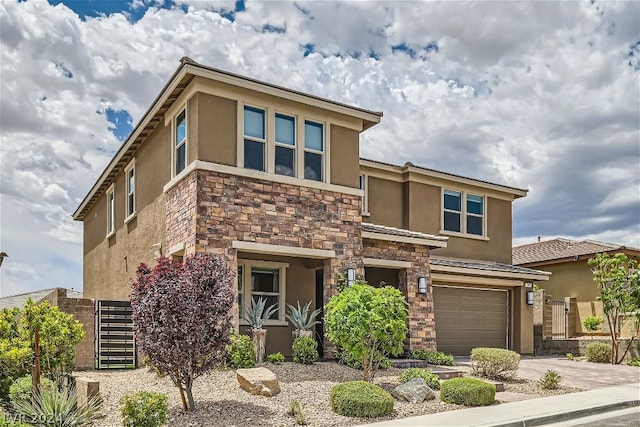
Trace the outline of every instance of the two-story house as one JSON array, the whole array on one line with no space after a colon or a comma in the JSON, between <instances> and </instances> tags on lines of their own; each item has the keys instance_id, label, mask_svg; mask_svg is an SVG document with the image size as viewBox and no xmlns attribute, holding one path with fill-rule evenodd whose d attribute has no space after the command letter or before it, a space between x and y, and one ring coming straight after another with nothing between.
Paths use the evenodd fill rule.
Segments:
<instances>
[{"instance_id":1,"label":"two-story house","mask_svg":"<svg viewBox=\"0 0 640 427\"><path fill-rule=\"evenodd\" d=\"M337 290L338 276L363 278L376 285L383 281L396 286L407 296L410 349L439 349L461 354L478 345L505 346L524 353L532 352L531 309L526 303L525 283L548 278L545 273L511 266L511 201L525 195L526 191L406 165L401 167L359 159L359 134L380 122L383 113L362 109L208 67L185 58L76 210L73 218L84 222L84 295L98 301L98 359L119 361L117 344L124 327L108 321L124 314L135 269L142 261L152 265L159 255L181 257L201 250L221 255L238 271L238 298L232 314L237 317L240 331L248 329L238 308L261 296L280 308L268 323L267 352L291 353L292 329L285 317L285 304L312 301L313 307L322 307ZM319 324L317 331L327 356L332 352Z\"/></svg>"}]
</instances>

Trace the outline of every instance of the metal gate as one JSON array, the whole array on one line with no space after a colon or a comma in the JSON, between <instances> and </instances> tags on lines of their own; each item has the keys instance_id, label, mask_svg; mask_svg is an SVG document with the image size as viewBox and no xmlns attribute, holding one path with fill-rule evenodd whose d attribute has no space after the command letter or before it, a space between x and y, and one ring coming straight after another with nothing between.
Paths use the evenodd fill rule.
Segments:
<instances>
[{"instance_id":1,"label":"metal gate","mask_svg":"<svg viewBox=\"0 0 640 427\"><path fill-rule=\"evenodd\" d=\"M564 301L552 301L552 339L566 339L567 323L567 309Z\"/></svg>"},{"instance_id":2,"label":"metal gate","mask_svg":"<svg viewBox=\"0 0 640 427\"><path fill-rule=\"evenodd\" d=\"M132 317L132 308L129 301L112 301L100 300L96 302L96 320L95 361L96 369L111 369L115 368L119 369L136 367L136 353Z\"/></svg>"}]
</instances>

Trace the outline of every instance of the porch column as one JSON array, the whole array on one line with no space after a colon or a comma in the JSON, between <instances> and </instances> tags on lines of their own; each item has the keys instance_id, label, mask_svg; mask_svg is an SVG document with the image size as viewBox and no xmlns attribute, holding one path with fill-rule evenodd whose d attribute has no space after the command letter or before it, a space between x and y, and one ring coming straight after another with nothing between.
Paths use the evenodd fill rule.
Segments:
<instances>
[{"instance_id":1,"label":"porch column","mask_svg":"<svg viewBox=\"0 0 640 427\"><path fill-rule=\"evenodd\" d=\"M436 340L434 316L433 303L432 282L430 273L427 265L415 265L411 268L402 270L399 275L399 285L400 289L405 295L407 299L409 314L408 318L409 336L409 350L436 350ZM420 277L426 277L428 287L427 294L421 295L418 291L418 281Z\"/></svg>"}]
</instances>

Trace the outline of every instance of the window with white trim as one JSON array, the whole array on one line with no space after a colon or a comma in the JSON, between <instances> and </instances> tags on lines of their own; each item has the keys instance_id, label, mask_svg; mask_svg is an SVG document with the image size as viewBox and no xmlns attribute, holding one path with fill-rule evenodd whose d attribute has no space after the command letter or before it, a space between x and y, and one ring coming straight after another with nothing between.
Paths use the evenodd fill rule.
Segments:
<instances>
[{"instance_id":1,"label":"window with white trim","mask_svg":"<svg viewBox=\"0 0 640 427\"><path fill-rule=\"evenodd\" d=\"M244 113L244 168L262 171L266 171L266 141L265 110L248 106L244 106Z\"/></svg>"},{"instance_id":2,"label":"window with white trim","mask_svg":"<svg viewBox=\"0 0 640 427\"><path fill-rule=\"evenodd\" d=\"M135 158L125 169L125 209L126 217L125 221L131 217L136 214L135 185Z\"/></svg>"},{"instance_id":3,"label":"window with white trim","mask_svg":"<svg viewBox=\"0 0 640 427\"><path fill-rule=\"evenodd\" d=\"M280 175L291 176L296 176L296 122L294 117L278 113L275 113L275 173Z\"/></svg>"},{"instance_id":4,"label":"window with white trim","mask_svg":"<svg viewBox=\"0 0 640 427\"><path fill-rule=\"evenodd\" d=\"M368 175L364 174L360 174L359 177L359 187L362 191L363 189L362 206L362 214L369 214L368 203Z\"/></svg>"},{"instance_id":5,"label":"window with white trim","mask_svg":"<svg viewBox=\"0 0 640 427\"><path fill-rule=\"evenodd\" d=\"M176 117L174 121L174 175L177 175L186 168L187 160L187 124L186 109L183 109Z\"/></svg>"},{"instance_id":6,"label":"window with white trim","mask_svg":"<svg viewBox=\"0 0 640 427\"><path fill-rule=\"evenodd\" d=\"M265 309L275 303L277 310L265 324L273 324L285 322L285 293L286 273L287 263L247 260L238 260L238 298L239 316L241 320L246 321L243 307L250 308L251 300L257 301L260 297L266 300Z\"/></svg>"},{"instance_id":7,"label":"window with white trim","mask_svg":"<svg viewBox=\"0 0 640 427\"><path fill-rule=\"evenodd\" d=\"M107 228L106 233L108 237L115 232L115 190L113 185L106 191L107 205Z\"/></svg>"},{"instance_id":8,"label":"window with white trim","mask_svg":"<svg viewBox=\"0 0 640 427\"><path fill-rule=\"evenodd\" d=\"M306 120L305 121L305 132L304 155L304 178L317 181L323 181L323 173L324 141L324 124Z\"/></svg>"},{"instance_id":9,"label":"window with white trim","mask_svg":"<svg viewBox=\"0 0 640 427\"><path fill-rule=\"evenodd\" d=\"M238 164L245 168L285 176L294 177L323 182L327 179L328 161L328 136L326 132L326 123L307 116L255 105L243 104L239 106L238 126L240 130L238 140Z\"/></svg>"},{"instance_id":10,"label":"window with white trim","mask_svg":"<svg viewBox=\"0 0 640 427\"><path fill-rule=\"evenodd\" d=\"M443 190L443 214L442 218L444 231L480 236L485 236L484 223L484 197L479 195L469 194L465 192L450 190Z\"/></svg>"}]
</instances>

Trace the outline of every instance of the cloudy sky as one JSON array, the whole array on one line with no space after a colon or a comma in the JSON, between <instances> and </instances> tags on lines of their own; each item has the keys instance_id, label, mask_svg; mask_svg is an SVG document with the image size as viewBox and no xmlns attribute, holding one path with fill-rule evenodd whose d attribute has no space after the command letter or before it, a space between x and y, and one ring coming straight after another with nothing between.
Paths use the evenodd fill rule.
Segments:
<instances>
[{"instance_id":1,"label":"cloudy sky","mask_svg":"<svg viewBox=\"0 0 640 427\"><path fill-rule=\"evenodd\" d=\"M366 2L148 1L4 1L0 2L0 250L10 254L0 269L1 295L57 286L82 288L82 227L70 216L107 163L185 55L204 64L385 113L382 123L361 136L361 152L364 157L402 164L409 160L422 166L529 189L529 196L514 203L514 244L559 236L597 239L640 247L640 1L538 2Z\"/></svg>"}]
</instances>

